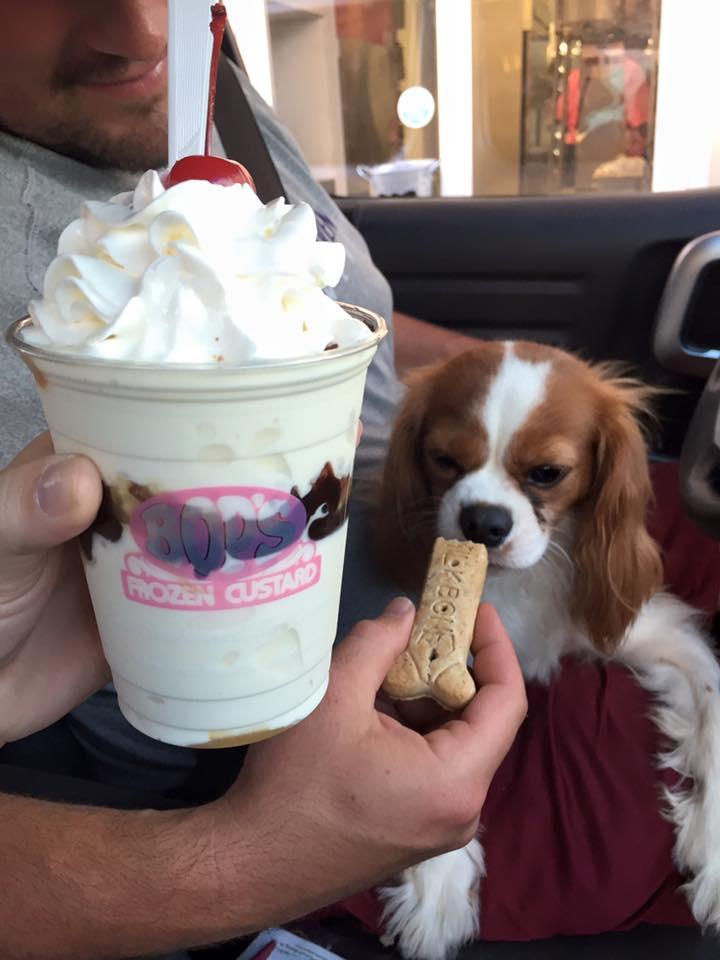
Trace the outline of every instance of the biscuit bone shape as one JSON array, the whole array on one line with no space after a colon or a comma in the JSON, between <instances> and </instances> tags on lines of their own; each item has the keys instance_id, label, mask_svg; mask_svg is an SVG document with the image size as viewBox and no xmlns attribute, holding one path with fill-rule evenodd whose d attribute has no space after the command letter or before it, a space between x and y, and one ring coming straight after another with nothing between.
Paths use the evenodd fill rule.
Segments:
<instances>
[{"instance_id":1,"label":"biscuit bone shape","mask_svg":"<svg viewBox=\"0 0 720 960\"><path fill-rule=\"evenodd\" d=\"M445 540L439 537L435 542L421 599L407 649L398 657L386 676L383 686L384 691L394 699L407 700L430 697L447 709L455 711L464 708L475 695L476 687L467 665L472 642L475 621L487 571L488 560L486 546L466 541Z\"/></svg>"}]
</instances>

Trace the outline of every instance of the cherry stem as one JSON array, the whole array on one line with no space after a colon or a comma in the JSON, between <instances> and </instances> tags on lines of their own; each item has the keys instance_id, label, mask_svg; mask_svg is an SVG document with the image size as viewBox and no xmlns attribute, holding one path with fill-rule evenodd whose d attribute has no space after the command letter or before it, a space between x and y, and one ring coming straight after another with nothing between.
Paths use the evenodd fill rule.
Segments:
<instances>
[{"instance_id":1,"label":"cherry stem","mask_svg":"<svg viewBox=\"0 0 720 960\"><path fill-rule=\"evenodd\" d=\"M213 42L209 84L208 105L205 145L205 154L210 156L217 84L217 75L222 43L227 17L226 7L221 3L214 3L211 8L211 16L210 29L213 36Z\"/></svg>"}]
</instances>

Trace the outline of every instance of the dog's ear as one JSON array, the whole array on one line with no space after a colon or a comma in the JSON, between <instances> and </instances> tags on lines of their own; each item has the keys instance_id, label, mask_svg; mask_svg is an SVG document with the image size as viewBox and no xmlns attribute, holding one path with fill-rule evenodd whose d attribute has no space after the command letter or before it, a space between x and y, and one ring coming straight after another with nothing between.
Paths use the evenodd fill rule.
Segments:
<instances>
[{"instance_id":1,"label":"dog's ear","mask_svg":"<svg viewBox=\"0 0 720 960\"><path fill-rule=\"evenodd\" d=\"M428 407L432 377L435 365L413 371L406 379L407 391L395 420L384 465L380 492L376 538L383 566L399 580L412 586L416 571L411 569L415 557L419 562L421 576L426 557L417 540L420 533L417 521L417 515L430 493L423 462L422 436Z\"/></svg>"},{"instance_id":2,"label":"dog's ear","mask_svg":"<svg viewBox=\"0 0 720 960\"><path fill-rule=\"evenodd\" d=\"M573 613L587 628L593 644L604 653L613 653L644 602L661 587L662 567L659 550L646 529L646 518L652 495L645 440L637 418L648 413L652 390L634 381L606 376L600 384L601 393L597 419L594 483L581 508L575 549L576 575Z\"/></svg>"}]
</instances>

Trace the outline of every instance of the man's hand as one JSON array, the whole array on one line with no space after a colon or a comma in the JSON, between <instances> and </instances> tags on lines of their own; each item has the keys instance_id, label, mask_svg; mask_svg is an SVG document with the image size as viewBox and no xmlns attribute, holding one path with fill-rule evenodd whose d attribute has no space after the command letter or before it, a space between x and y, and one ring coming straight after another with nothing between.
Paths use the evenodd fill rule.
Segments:
<instances>
[{"instance_id":1,"label":"man's hand","mask_svg":"<svg viewBox=\"0 0 720 960\"><path fill-rule=\"evenodd\" d=\"M36 439L0 475L0 743L18 739L53 723L109 679L109 671L102 653L76 542L71 540L91 523L97 512L101 496L101 480L95 467L88 458L54 456L48 434Z\"/></svg>"},{"instance_id":2,"label":"man's hand","mask_svg":"<svg viewBox=\"0 0 720 960\"><path fill-rule=\"evenodd\" d=\"M379 620L358 625L336 651L327 696L312 715L288 732L252 747L236 785L221 802L226 811L208 810L214 853L221 871L226 858L250 868L257 890L273 891L272 900L254 904L258 924L279 923L381 881L410 864L464 844L474 835L490 780L509 747L526 712L524 684L512 646L493 608L483 605L478 615L474 648L478 694L462 713L423 736L376 709L375 697L392 662L407 644L414 613L409 601L396 601ZM257 849L265 851L257 862Z\"/></svg>"},{"instance_id":3,"label":"man's hand","mask_svg":"<svg viewBox=\"0 0 720 960\"><path fill-rule=\"evenodd\" d=\"M391 664L407 643L413 618L411 604L391 607L379 620L358 625L336 652L327 697L314 713L291 731L252 747L237 783L221 800L191 810L125 812L68 806L0 794L3 857L14 879L7 896L0 898L0 921L7 955L50 958L154 954L237 936L299 915L379 882L409 864L464 843L473 835L490 780L526 711L523 683L511 644L492 610L483 608L478 618L475 669L480 691L461 716L423 736L376 709L375 697ZM32 445L0 477L0 741L22 737L63 715L108 678L74 537L93 520L101 497L100 477L89 459L52 457L47 437ZM95 882L112 862L113 884ZM53 923L37 924L37 902Z\"/></svg>"}]
</instances>

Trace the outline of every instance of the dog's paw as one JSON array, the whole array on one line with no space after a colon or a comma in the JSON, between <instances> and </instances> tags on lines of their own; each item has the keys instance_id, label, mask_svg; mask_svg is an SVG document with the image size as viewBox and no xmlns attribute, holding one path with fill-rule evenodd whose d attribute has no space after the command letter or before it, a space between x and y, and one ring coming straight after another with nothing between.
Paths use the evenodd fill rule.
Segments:
<instances>
[{"instance_id":1,"label":"dog's paw","mask_svg":"<svg viewBox=\"0 0 720 960\"><path fill-rule=\"evenodd\" d=\"M479 932L479 882L484 873L483 851L478 841L473 840L464 848L430 859L404 871L397 885L381 889L379 893L384 905L382 920L386 938L391 938L402 955L408 960L448 960L465 944L476 938Z\"/></svg>"}]
</instances>

